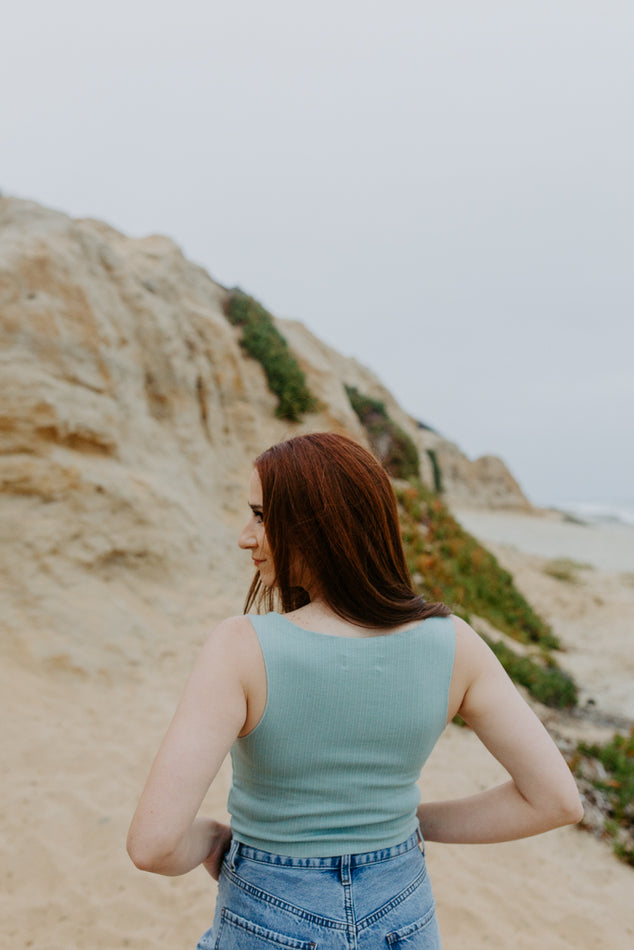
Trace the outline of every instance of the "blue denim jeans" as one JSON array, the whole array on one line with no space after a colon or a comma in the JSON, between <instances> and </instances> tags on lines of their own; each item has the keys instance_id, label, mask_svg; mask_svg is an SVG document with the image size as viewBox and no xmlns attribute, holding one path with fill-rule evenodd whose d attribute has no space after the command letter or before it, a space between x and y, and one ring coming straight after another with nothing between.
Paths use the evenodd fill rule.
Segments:
<instances>
[{"instance_id":1,"label":"blue denim jeans","mask_svg":"<svg viewBox=\"0 0 634 950\"><path fill-rule=\"evenodd\" d=\"M299 950L442 950L432 891L416 833L396 847L366 853L323 858L294 858L257 850L234 841L223 863L213 924L198 943L197 950L274 950L279 947Z\"/></svg>"}]
</instances>

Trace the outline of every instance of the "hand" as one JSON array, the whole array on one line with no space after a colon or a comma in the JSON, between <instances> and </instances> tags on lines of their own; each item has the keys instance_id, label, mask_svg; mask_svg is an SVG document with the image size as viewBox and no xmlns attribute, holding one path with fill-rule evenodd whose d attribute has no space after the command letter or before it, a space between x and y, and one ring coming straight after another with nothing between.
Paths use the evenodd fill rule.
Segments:
<instances>
[{"instance_id":1,"label":"hand","mask_svg":"<svg viewBox=\"0 0 634 950\"><path fill-rule=\"evenodd\" d=\"M214 822L215 827L209 852L202 864L214 880L218 881L222 863L224 856L229 849L231 842L231 829L228 825L218 822Z\"/></svg>"}]
</instances>

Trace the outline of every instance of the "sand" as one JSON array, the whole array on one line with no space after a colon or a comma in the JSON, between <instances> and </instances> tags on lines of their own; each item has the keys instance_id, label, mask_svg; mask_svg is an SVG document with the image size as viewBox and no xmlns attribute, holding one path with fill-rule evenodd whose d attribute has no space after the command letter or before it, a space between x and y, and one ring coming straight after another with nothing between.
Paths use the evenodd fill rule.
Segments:
<instances>
[{"instance_id":1,"label":"sand","mask_svg":"<svg viewBox=\"0 0 634 950\"><path fill-rule=\"evenodd\" d=\"M111 665L104 664L104 645L95 643L98 672L90 673L61 658L45 667L8 650L0 677L4 700L2 874L0 946L14 948L46 946L50 950L145 948L192 948L211 920L216 886L200 868L183 878L166 879L136 871L125 853L125 834L137 797L190 665L208 627L228 613L240 611L246 576L238 554L229 554L206 589L191 589L174 596L153 650L129 651L127 660L113 648ZM609 845L574 827L502 846L428 846L428 856L446 950L570 950L629 950L634 944L634 876L632 870L616 860ZM633 569L629 559L581 571L577 585L558 581L543 573L544 559L570 553L561 547L560 523L540 519L540 552L525 551L531 531L517 528L517 517L495 515L482 515L477 530L516 575L520 585L552 623L567 648L563 660L583 684L584 698L615 715L633 716L631 679L634 588L625 573ZM450 726L438 745L421 780L422 797L432 798L476 791L501 778L503 771L469 731ZM223 819L229 777L226 763L208 795L206 810ZM594 551L599 550L605 529L594 529ZM147 604L148 616L165 612L160 604ZM504 524L510 533L493 537L493 527ZM575 559L590 560L579 548Z\"/></svg>"},{"instance_id":2,"label":"sand","mask_svg":"<svg viewBox=\"0 0 634 950\"><path fill-rule=\"evenodd\" d=\"M555 558L569 558L579 562L589 563L598 569L613 573L634 572L634 527L617 523L574 523L555 511L544 510L535 515L476 509L454 509L455 514L467 529L481 540L507 546L548 559Z\"/></svg>"}]
</instances>

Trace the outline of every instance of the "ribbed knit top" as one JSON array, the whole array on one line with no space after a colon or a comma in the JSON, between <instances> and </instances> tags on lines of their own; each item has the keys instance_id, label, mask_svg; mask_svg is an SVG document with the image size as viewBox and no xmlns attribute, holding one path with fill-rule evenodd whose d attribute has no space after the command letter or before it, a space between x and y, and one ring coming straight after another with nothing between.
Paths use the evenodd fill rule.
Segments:
<instances>
[{"instance_id":1,"label":"ribbed knit top","mask_svg":"<svg viewBox=\"0 0 634 950\"><path fill-rule=\"evenodd\" d=\"M422 767L445 727L455 645L455 632L451 618L431 618L403 631L359 638L328 635L303 629L277 613L250 617L263 652L267 678L267 701L262 719L247 736L237 739L231 750L233 781L228 804L235 839L265 851L294 856L326 856L365 852L393 846L408 838L417 827L416 809L421 798L416 784Z\"/></svg>"}]
</instances>

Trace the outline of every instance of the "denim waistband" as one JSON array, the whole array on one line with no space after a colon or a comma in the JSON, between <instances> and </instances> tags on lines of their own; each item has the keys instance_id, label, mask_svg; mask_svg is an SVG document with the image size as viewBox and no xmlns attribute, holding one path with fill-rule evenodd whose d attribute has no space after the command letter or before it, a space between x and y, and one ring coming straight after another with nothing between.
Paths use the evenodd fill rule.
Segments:
<instances>
[{"instance_id":1,"label":"denim waistband","mask_svg":"<svg viewBox=\"0 0 634 950\"><path fill-rule=\"evenodd\" d=\"M407 839L399 844L390 847L369 852L335 856L321 857L295 857L273 853L257 849L233 839L227 857L228 864L232 868L236 855L258 862L283 867L308 868L338 868L344 863L351 868L385 861L403 854L417 847L423 839L418 830Z\"/></svg>"}]
</instances>

